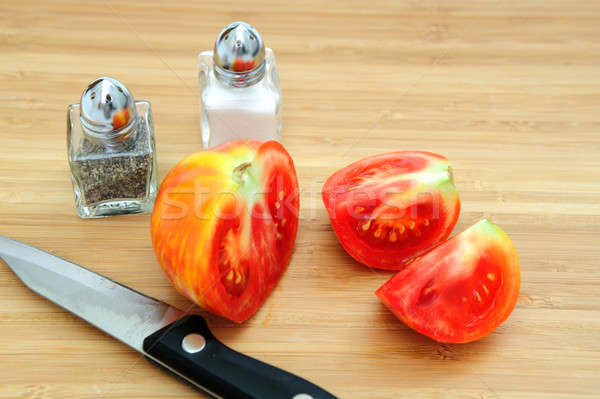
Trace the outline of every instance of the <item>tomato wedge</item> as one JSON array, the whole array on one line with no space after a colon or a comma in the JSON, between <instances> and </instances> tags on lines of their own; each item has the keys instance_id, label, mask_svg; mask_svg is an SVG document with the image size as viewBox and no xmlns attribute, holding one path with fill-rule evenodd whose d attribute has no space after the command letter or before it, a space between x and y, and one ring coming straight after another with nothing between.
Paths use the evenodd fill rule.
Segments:
<instances>
[{"instance_id":1,"label":"tomato wedge","mask_svg":"<svg viewBox=\"0 0 600 399\"><path fill-rule=\"evenodd\" d=\"M454 184L450 165L447 159L437 154L415 151L398 151L365 158L340 169L327 180L322 191L322 197L334 230L342 246L357 261L371 267L393 270L399 270L410 260L448 237L456 223L460 212L460 200Z\"/></svg>"},{"instance_id":2,"label":"tomato wedge","mask_svg":"<svg viewBox=\"0 0 600 399\"><path fill-rule=\"evenodd\" d=\"M237 322L242 322L254 314L275 286L290 260L297 234L299 202L298 183L293 161L279 142L236 141L186 157L172 169L161 184L152 214L151 231L154 249L160 264L169 279L183 295L207 310Z\"/></svg>"},{"instance_id":3,"label":"tomato wedge","mask_svg":"<svg viewBox=\"0 0 600 399\"><path fill-rule=\"evenodd\" d=\"M498 327L510 314L515 307L520 289L520 267L515 249L510 239L501 228L484 219L466 230L443 243L410 264L377 290L376 294L387 307L403 322L418 332L440 342L461 343L473 341L486 336Z\"/></svg>"}]
</instances>

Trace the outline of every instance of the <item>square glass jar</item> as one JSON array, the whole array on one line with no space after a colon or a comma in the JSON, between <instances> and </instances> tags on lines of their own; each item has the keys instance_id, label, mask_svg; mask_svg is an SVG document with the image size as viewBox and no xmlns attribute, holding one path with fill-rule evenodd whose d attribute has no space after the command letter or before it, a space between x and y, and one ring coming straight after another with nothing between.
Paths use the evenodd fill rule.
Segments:
<instances>
[{"instance_id":1,"label":"square glass jar","mask_svg":"<svg viewBox=\"0 0 600 399\"><path fill-rule=\"evenodd\" d=\"M214 70L213 51L205 51L199 54L198 59L199 82L200 88L200 110L203 148L210 148L234 140L281 140L281 110L282 102L281 90L277 67L274 54L270 48L265 48L265 72L264 77L254 84L243 87L231 86L217 77Z\"/></svg>"},{"instance_id":2,"label":"square glass jar","mask_svg":"<svg viewBox=\"0 0 600 399\"><path fill-rule=\"evenodd\" d=\"M137 100L135 104L137 115L135 131L126 139L116 145L108 145L100 140L85 133L80 122L80 104L73 104L68 107L67 118L68 159L70 166L77 213L82 218L91 218L134 213L151 213L157 192L156 159L154 132L151 107L149 101Z\"/></svg>"}]
</instances>

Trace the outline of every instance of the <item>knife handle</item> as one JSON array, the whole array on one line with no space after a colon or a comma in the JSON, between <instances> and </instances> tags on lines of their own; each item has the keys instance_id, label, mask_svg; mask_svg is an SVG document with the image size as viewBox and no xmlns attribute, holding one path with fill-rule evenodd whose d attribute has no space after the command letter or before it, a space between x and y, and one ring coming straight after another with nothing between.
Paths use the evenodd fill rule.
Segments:
<instances>
[{"instance_id":1,"label":"knife handle","mask_svg":"<svg viewBox=\"0 0 600 399\"><path fill-rule=\"evenodd\" d=\"M190 315L180 319L147 337L143 344L144 351L152 362L179 376L197 388L218 398L231 399L336 399L336 397L304 379L283 370L247 356L233 350L216 339L209 329L205 319L198 315Z\"/></svg>"}]
</instances>

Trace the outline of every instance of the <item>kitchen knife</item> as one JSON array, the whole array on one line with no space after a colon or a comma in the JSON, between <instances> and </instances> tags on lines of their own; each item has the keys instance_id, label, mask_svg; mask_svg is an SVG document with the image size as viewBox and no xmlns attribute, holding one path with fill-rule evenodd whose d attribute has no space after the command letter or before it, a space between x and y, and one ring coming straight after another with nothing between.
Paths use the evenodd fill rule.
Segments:
<instances>
[{"instance_id":1,"label":"kitchen knife","mask_svg":"<svg viewBox=\"0 0 600 399\"><path fill-rule=\"evenodd\" d=\"M31 246L0 235L0 257L27 287L126 344L141 353L153 363L176 375L200 390L216 398L253 399L336 399L333 395L306 380L280 369L244 355L229 348L216 339L208 328L206 321L199 315L187 315L182 311L138 292L73 263Z\"/></svg>"}]
</instances>

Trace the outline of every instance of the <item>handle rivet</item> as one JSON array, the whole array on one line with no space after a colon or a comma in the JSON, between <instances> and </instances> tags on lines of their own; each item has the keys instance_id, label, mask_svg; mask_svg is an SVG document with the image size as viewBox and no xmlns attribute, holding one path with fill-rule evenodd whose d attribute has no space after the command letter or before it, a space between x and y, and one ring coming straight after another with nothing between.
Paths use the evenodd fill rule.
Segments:
<instances>
[{"instance_id":1,"label":"handle rivet","mask_svg":"<svg viewBox=\"0 0 600 399\"><path fill-rule=\"evenodd\" d=\"M181 343L182 349L186 352L191 354L199 352L203 350L206 344L205 338L201 334L192 333L185 336ZM301 397L298 399L309 399L305 398Z\"/></svg>"},{"instance_id":2,"label":"handle rivet","mask_svg":"<svg viewBox=\"0 0 600 399\"><path fill-rule=\"evenodd\" d=\"M296 395L291 399L315 399L310 395L305 393L301 393Z\"/></svg>"}]
</instances>

